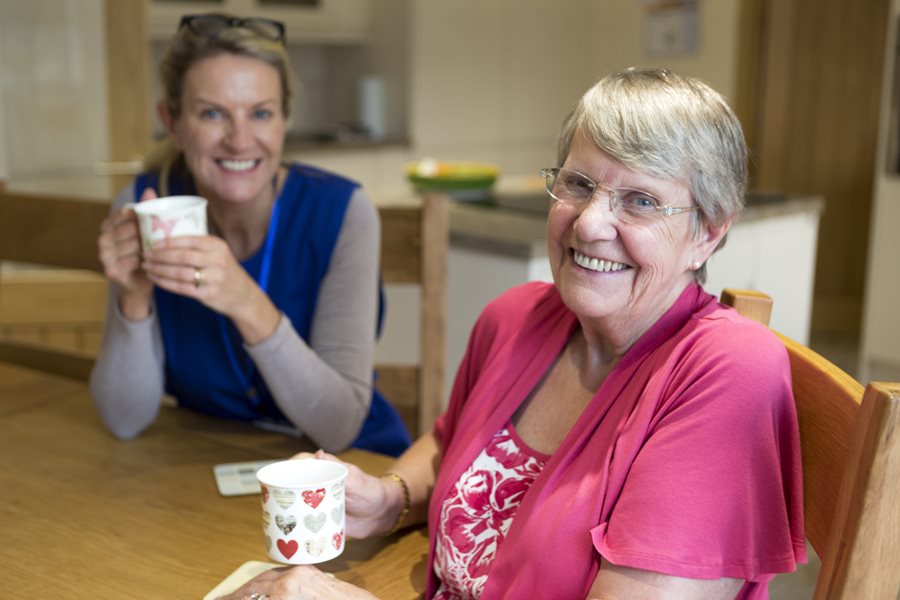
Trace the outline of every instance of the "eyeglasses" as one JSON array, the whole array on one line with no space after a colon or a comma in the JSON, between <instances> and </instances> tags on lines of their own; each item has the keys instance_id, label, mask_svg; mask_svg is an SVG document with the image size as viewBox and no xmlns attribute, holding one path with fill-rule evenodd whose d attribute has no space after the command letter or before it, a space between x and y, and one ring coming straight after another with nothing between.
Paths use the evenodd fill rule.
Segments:
<instances>
[{"instance_id":1,"label":"eyeglasses","mask_svg":"<svg viewBox=\"0 0 900 600\"><path fill-rule=\"evenodd\" d=\"M553 199L572 205L583 205L590 201L598 189L608 194L610 210L618 219L626 223L637 224L649 221L658 215L669 216L698 210L699 206L683 207L664 206L656 197L646 192L628 187L612 188L601 185L582 173L567 168L549 168L540 170L540 176L544 178L547 191Z\"/></svg>"},{"instance_id":2,"label":"eyeglasses","mask_svg":"<svg viewBox=\"0 0 900 600\"><path fill-rule=\"evenodd\" d=\"M243 18L214 13L202 14L184 15L179 24L179 29L186 27L196 34L211 38L216 38L229 28L236 27L247 29L266 39L283 43L285 42L285 25L279 21L263 18L253 17Z\"/></svg>"}]
</instances>

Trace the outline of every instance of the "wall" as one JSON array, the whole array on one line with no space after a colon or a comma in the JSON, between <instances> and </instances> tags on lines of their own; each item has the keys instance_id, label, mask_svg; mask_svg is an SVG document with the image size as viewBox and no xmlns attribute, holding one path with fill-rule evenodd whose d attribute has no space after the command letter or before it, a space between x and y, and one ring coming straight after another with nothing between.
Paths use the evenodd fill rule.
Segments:
<instances>
[{"instance_id":1,"label":"wall","mask_svg":"<svg viewBox=\"0 0 900 600\"><path fill-rule=\"evenodd\" d=\"M900 0L892 0L885 53L885 59L880 116L878 151L874 176L874 188L866 288L860 354L859 378L864 382L874 379L900 381L900 318L897 311L900 304L900 269L898 261L900 254L900 238L896 235L900 222L900 176L897 172L889 173L887 167L890 155L894 154L900 137L897 114L900 109L900 83L897 79L898 59L896 50L897 38L897 21L900 17Z\"/></svg>"},{"instance_id":2,"label":"wall","mask_svg":"<svg viewBox=\"0 0 900 600\"><path fill-rule=\"evenodd\" d=\"M738 85L738 52L739 22L742 0L698 0L698 36L696 53L664 57L649 55L645 50L645 35L650 6L654 2L640 1L599 0L588 4L591 27L591 75L598 77L605 73L635 66L664 66L682 74L701 78L730 100L735 96Z\"/></svg>"},{"instance_id":3,"label":"wall","mask_svg":"<svg viewBox=\"0 0 900 600\"><path fill-rule=\"evenodd\" d=\"M6 155L6 149L5 136L0 135L0 181L5 181L8 177L8 171ZM0 132L7 131L4 123L5 119L5 114L4 99L5 95L0 87ZM0 80L2 80L3 66L2 58L0 58Z\"/></svg>"},{"instance_id":4,"label":"wall","mask_svg":"<svg viewBox=\"0 0 900 600\"><path fill-rule=\"evenodd\" d=\"M0 1L0 85L3 131L0 141L3 146L5 168L10 178L26 179L40 176L55 178L61 182L68 178L90 177L95 163L107 159L105 56L103 26L103 0L33 0L29 2Z\"/></svg>"},{"instance_id":5,"label":"wall","mask_svg":"<svg viewBox=\"0 0 900 600\"><path fill-rule=\"evenodd\" d=\"M578 97L603 73L637 65L661 65L702 78L729 97L737 88L738 17L742 0L700 0L698 4L700 36L697 52L686 56L649 57L644 50L644 32L647 14L646 3L611 0L561 0L551 3L540 0L461 0L451 3L434 0L411 2L405 12L401 0L395 0L384 9L387 15L405 14L409 22L389 17L379 23L373 15L373 40L379 40L372 67L393 81L400 81L399 70L407 47L409 99L408 147L359 152L304 152L298 157L351 174L377 193L408 189L403 174L404 163L428 156L446 160L478 160L496 163L506 175L535 175L540 168L554 162L558 128ZM401 84L389 88L395 95ZM394 40L393 48L383 40Z\"/></svg>"},{"instance_id":6,"label":"wall","mask_svg":"<svg viewBox=\"0 0 900 600\"><path fill-rule=\"evenodd\" d=\"M740 0L702 0L698 4L700 34L697 52L686 56L652 57L645 52L644 33L648 3L613 0L566 0L550 3L539 0L510 0L490 2L471 0L451 3L429 0L414 4L412 83L413 104L412 121L413 142L417 151L447 158L481 158L494 160L511 173L533 173L555 156L555 140L560 124L579 96L603 73L632 66L664 65L686 74L700 76L728 96L736 90L737 32Z\"/></svg>"},{"instance_id":7,"label":"wall","mask_svg":"<svg viewBox=\"0 0 900 600\"><path fill-rule=\"evenodd\" d=\"M540 0L461 0L457 2L429 0L414 3L411 54L411 135L415 154L443 159L474 159L498 163L505 173L534 173L553 160L558 126L591 78L587 60L592 32L590 21L579 17L591 3L584 0L562 0L551 3Z\"/></svg>"}]
</instances>

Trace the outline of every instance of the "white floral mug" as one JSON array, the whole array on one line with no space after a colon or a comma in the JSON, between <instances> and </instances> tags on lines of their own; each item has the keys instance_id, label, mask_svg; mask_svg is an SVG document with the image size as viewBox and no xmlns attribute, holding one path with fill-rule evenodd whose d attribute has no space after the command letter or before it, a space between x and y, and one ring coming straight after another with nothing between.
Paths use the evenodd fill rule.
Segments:
<instances>
[{"instance_id":1,"label":"white floral mug","mask_svg":"<svg viewBox=\"0 0 900 600\"><path fill-rule=\"evenodd\" d=\"M310 458L282 461L265 466L257 472L261 495L263 532L268 556L275 561L288 564L314 564L333 559L343 552L345 541L345 519L344 486L348 471L342 463Z\"/></svg>"},{"instance_id":2,"label":"white floral mug","mask_svg":"<svg viewBox=\"0 0 900 600\"><path fill-rule=\"evenodd\" d=\"M207 224L207 200L199 196L180 195L150 199L137 203L130 203L125 206L137 215L143 250L151 248L157 241L174 237L183 236L206 235L208 231Z\"/></svg>"}]
</instances>

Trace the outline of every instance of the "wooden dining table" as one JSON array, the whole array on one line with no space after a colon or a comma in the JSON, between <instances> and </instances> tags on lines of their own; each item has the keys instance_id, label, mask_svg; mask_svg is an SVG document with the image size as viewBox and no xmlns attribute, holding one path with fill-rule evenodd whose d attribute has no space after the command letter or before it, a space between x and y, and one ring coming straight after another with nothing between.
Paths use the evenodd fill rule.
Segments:
<instances>
[{"instance_id":1,"label":"wooden dining table","mask_svg":"<svg viewBox=\"0 0 900 600\"><path fill-rule=\"evenodd\" d=\"M0 362L0 597L31 599L200 599L246 561L270 561L265 552L258 495L223 497L218 491L213 473L215 464L284 458L312 447L305 440L164 405L155 423L134 440L118 440L105 429L94 410L87 384ZM338 578L359 586L384 599L420 598L424 592L428 547L426 530L413 527L392 536L348 541L343 555L318 566ZM373 474L384 472L392 458L354 449L339 456Z\"/></svg>"}]
</instances>

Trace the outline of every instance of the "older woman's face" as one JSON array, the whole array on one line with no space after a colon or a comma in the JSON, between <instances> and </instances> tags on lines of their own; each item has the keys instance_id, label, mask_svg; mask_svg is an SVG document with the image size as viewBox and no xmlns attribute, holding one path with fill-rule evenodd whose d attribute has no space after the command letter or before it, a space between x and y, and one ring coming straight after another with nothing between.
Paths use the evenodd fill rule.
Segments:
<instances>
[{"instance_id":1,"label":"older woman's face","mask_svg":"<svg viewBox=\"0 0 900 600\"><path fill-rule=\"evenodd\" d=\"M281 107L282 89L278 71L272 66L258 59L230 54L223 54L197 61L185 74L182 98L182 111L176 120L161 112L161 116L166 123L172 138L182 151L200 193L215 202L236 203L253 202L271 193L273 178L280 164L286 126Z\"/></svg>"},{"instance_id":2,"label":"older woman's face","mask_svg":"<svg viewBox=\"0 0 900 600\"><path fill-rule=\"evenodd\" d=\"M598 190L589 203L579 206L553 201L548 220L548 251L555 282L566 304L582 320L600 319L624 329L626 336L632 327L641 334L664 313L693 279L693 264L698 260L701 264L711 254L724 231L703 228L701 236L692 236L689 213L667 216L658 215L646 222L634 224L623 223L611 212L607 195ZM564 167L581 172L597 182L611 188L626 187L649 192L665 206L688 207L692 205L690 190L685 184L641 174L615 161L579 132L575 137Z\"/></svg>"}]
</instances>

